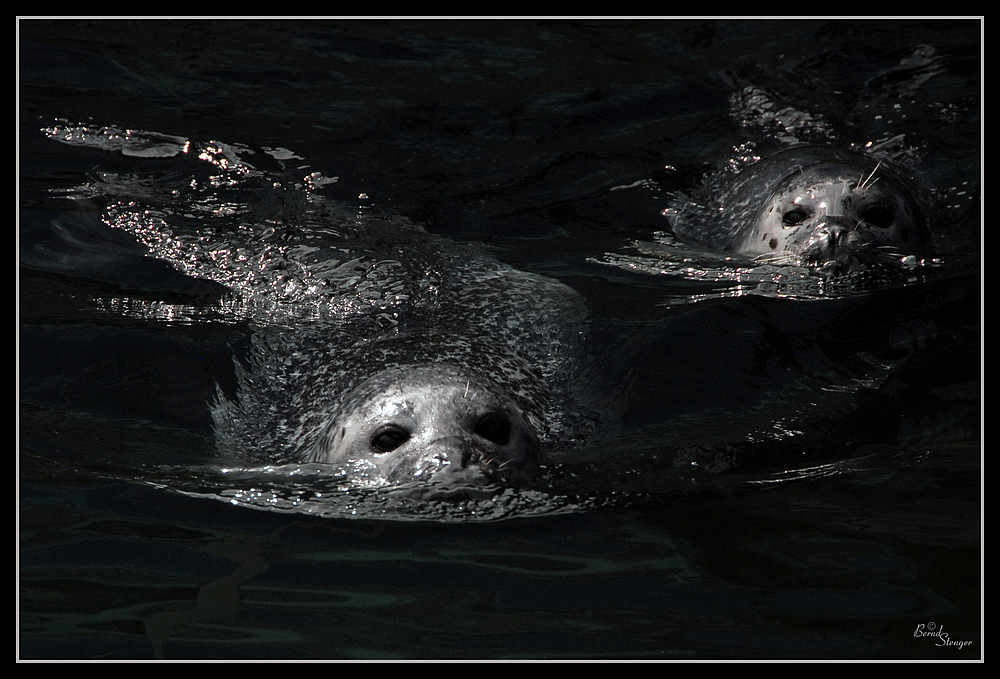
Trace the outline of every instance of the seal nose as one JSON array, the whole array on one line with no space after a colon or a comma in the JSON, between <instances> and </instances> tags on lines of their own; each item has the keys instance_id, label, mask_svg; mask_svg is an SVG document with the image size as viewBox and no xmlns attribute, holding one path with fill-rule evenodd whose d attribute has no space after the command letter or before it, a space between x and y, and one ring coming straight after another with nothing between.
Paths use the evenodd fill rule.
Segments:
<instances>
[{"instance_id":1,"label":"seal nose","mask_svg":"<svg viewBox=\"0 0 1000 679\"><path fill-rule=\"evenodd\" d=\"M846 256L850 234L854 226L849 219L842 217L828 217L816 224L809 239L811 244L805 253L808 260L819 261L831 259L835 260Z\"/></svg>"},{"instance_id":2,"label":"seal nose","mask_svg":"<svg viewBox=\"0 0 1000 679\"><path fill-rule=\"evenodd\" d=\"M449 471L456 471L464 469L481 461L485 455L482 449L471 441L462 437L453 436L434 440L428 447L423 456L424 460L429 462L433 461L440 467L447 467Z\"/></svg>"},{"instance_id":3,"label":"seal nose","mask_svg":"<svg viewBox=\"0 0 1000 679\"><path fill-rule=\"evenodd\" d=\"M848 218L841 216L827 216L824 220L817 225L816 232L825 236L830 247L835 247L846 237L847 233L853 229L855 225Z\"/></svg>"}]
</instances>

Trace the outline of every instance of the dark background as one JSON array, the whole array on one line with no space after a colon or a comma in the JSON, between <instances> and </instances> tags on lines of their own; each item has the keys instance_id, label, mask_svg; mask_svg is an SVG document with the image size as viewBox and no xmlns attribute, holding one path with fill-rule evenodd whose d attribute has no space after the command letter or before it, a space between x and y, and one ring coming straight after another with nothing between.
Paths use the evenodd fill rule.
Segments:
<instances>
[{"instance_id":1,"label":"dark background","mask_svg":"<svg viewBox=\"0 0 1000 679\"><path fill-rule=\"evenodd\" d=\"M981 24L977 21L25 21L19 21L19 654L21 658L981 658L980 298L978 181L981 175ZM37 260L35 244L52 244L51 221L99 231L100 201L69 202L57 194L97 170L141 171L141 160L57 144L40 132L56 118L293 151L337 181L331 197L413 218L438 234L486 244L502 261L559 279L584 294L598 332L646 338L633 360L638 384L621 438L580 485L589 510L516 514L501 522L372 520L261 511L176 492L214 450L207 404L218 383L227 386L248 328L217 317L186 324L120 314L114 299L211 305L211 291L188 287L156 262L117 253L109 265L78 241L58 266ZM732 118L729 101L735 79L746 79L830 120L844 145L903 133L917 151L913 172L953 204L946 226L958 233L943 275L917 285L845 299L803 300L720 296L726 286L625 271L600 262L661 229L662 191L610 189L656 178L667 164L692 183L754 135ZM795 482L751 484L741 475L681 491L668 473L683 450L697 457L786 419L811 428L746 450L767 462L768 482L784 463ZM831 403L822 387L828 368L851 379L877 374L877 382ZM900 64L929 44L940 68L900 70ZM965 648L913 634L932 625ZM788 460L802 450L817 455L815 473Z\"/></svg>"}]
</instances>

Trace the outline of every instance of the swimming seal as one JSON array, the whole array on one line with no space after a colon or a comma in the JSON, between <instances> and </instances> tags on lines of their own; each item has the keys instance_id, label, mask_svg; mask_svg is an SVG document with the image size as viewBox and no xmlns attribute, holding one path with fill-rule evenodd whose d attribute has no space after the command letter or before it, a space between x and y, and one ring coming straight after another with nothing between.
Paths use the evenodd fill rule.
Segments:
<instances>
[{"instance_id":1,"label":"swimming seal","mask_svg":"<svg viewBox=\"0 0 1000 679\"><path fill-rule=\"evenodd\" d=\"M719 192L721 224L709 219L688 224L680 222L674 232L704 242L723 242L723 249L748 255L768 264L813 266L833 271L857 265L898 262L909 256L919 259L930 254L930 231L918 189L885 162L854 152L816 146L787 148L745 168Z\"/></svg>"},{"instance_id":2,"label":"swimming seal","mask_svg":"<svg viewBox=\"0 0 1000 679\"><path fill-rule=\"evenodd\" d=\"M226 462L331 465L330 473L367 488L429 480L434 483L483 485L522 478L541 462L542 452L578 444L596 429L603 415L597 402L614 389L591 389L585 304L579 294L556 280L516 269L473 247L441 238L402 218L364 213L317 194L311 187L324 185L319 172L300 185L301 167L293 161L288 176L256 169L255 150L212 142L191 150L188 140L173 140L149 161L154 172L157 156L170 166L171 174L101 175L78 191L111 198L101 221L134 236L150 255L192 278L212 281L229 290L213 312L250 323L249 346L235 358L235 390L219 391L211 408L217 447ZM106 149L108 144L147 146L163 135L59 123L45 131L54 139ZM217 186L227 186L222 209ZM259 159L259 164L274 166L274 156Z\"/></svg>"},{"instance_id":3,"label":"swimming seal","mask_svg":"<svg viewBox=\"0 0 1000 679\"><path fill-rule=\"evenodd\" d=\"M580 296L559 282L509 267L486 255L398 221L370 217L355 231L350 224L337 225L349 238L308 236L309 247L275 251L263 243L243 242L246 257L203 259L191 274L227 282L255 319L250 357L237 368L238 391L235 398L221 394L212 411L218 448L228 458L334 465L365 486L395 485L421 481L438 484L487 484L525 479L542 459L542 449L583 437L595 424L580 408L584 399L578 386L585 349L585 309ZM160 249L164 230L132 223L135 214L120 223ZM283 303L279 290L302 290L296 304ZM181 251L218 245L186 239ZM179 251L176 229L161 254Z\"/></svg>"}]
</instances>

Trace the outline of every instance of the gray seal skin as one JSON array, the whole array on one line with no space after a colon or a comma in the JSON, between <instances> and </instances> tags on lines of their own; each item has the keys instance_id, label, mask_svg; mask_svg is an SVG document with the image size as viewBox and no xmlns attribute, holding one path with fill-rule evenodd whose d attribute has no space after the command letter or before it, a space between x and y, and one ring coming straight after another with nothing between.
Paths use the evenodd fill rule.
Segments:
<instances>
[{"instance_id":1,"label":"gray seal skin","mask_svg":"<svg viewBox=\"0 0 1000 679\"><path fill-rule=\"evenodd\" d=\"M783 150L744 169L721 190L720 209L723 225L707 223L680 226L679 235L688 235L704 242L721 239L703 238L705 230L721 229L725 249L755 257L759 261L772 264L814 266L834 271L858 265L899 262L909 255L919 259L930 255L931 237L918 189L885 163L862 154L819 146L803 146Z\"/></svg>"}]
</instances>

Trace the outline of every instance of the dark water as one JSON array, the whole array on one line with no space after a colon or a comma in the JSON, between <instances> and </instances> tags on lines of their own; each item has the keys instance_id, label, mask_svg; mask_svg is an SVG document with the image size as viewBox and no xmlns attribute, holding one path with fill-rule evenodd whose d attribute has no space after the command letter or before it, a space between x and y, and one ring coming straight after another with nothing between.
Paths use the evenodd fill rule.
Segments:
<instances>
[{"instance_id":1,"label":"dark water","mask_svg":"<svg viewBox=\"0 0 1000 679\"><path fill-rule=\"evenodd\" d=\"M981 659L981 310L979 184L981 173L981 28L979 22L151 22L23 21L20 28L19 509L19 655L23 658L884 658ZM218 289L179 275L119 235L102 237L102 199L69 200L65 192L104 172L121 177L147 170L146 159L58 143L41 132L57 119L157 132L196 140L291 150L311 169L339 179L324 194L349 206L401 215L455 241L483 244L504 263L560 280L585 296L597 342L623 349L632 388L618 435L555 464L552 485L476 507L374 508L379 500L355 493L313 515L282 501L302 490L252 479L260 496L230 503L211 465L215 449L208 403L234 383L233 356L245 352L249 325L218 312ZM812 120L791 127L806 140L849 146L894 139L911 171L946 204L940 267L845 289L811 278L805 286L726 279L724 267L700 276L674 266L660 236L667 191L690 187L752 143L764 148L775 131L732 104L731 94L749 83ZM52 221L71 229L72 239L53 233Z\"/></svg>"}]
</instances>

